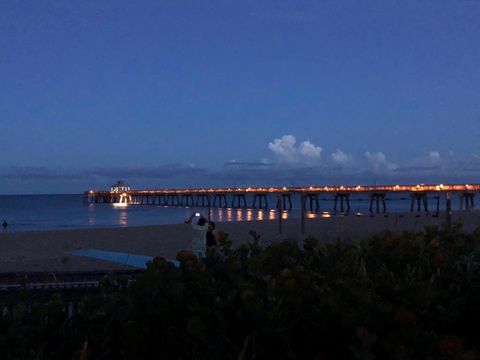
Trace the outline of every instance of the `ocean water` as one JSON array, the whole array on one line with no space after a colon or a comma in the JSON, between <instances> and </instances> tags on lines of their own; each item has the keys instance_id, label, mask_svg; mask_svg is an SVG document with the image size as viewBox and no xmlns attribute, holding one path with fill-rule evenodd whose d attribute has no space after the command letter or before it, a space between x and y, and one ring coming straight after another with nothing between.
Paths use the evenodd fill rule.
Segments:
<instances>
[{"instance_id":1,"label":"ocean water","mask_svg":"<svg viewBox=\"0 0 480 360\"><path fill-rule=\"evenodd\" d=\"M193 212L200 212L206 216L208 215L208 208L167 207L155 205L130 205L126 207L117 207L111 204L90 204L83 202L83 195L2 195L0 199L0 222L8 221L8 232L85 228L118 227L183 223ZM261 210L255 209L213 208L210 215L213 221L245 221L274 219L278 218L278 211L271 209ZM410 199L408 194L393 194L387 198L387 207L389 212L410 211ZM350 203L352 213L369 214L369 200L367 195L352 196ZM323 212L333 212L333 200L330 196L321 197L319 212L308 213L309 218L321 216ZM283 212L283 218L300 218L299 195L293 197L292 210ZM436 201L430 198L429 205L430 211L436 211ZM272 195L268 200L270 208L275 207L276 199ZM454 196L453 201L454 209L458 207L459 201ZM445 208L444 199L441 197L441 211ZM251 204L253 199L247 199L247 204ZM340 203L336 208L340 211Z\"/></svg>"}]
</instances>

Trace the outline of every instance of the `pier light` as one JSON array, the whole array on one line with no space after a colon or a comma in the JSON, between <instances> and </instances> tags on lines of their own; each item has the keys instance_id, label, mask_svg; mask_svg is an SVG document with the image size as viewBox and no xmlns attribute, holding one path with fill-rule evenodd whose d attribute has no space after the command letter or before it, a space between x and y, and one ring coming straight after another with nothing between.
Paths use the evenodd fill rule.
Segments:
<instances>
[{"instance_id":1,"label":"pier light","mask_svg":"<svg viewBox=\"0 0 480 360\"><path fill-rule=\"evenodd\" d=\"M251 191L251 187L249 187L245 190L247 191Z\"/></svg>"},{"instance_id":2,"label":"pier light","mask_svg":"<svg viewBox=\"0 0 480 360\"><path fill-rule=\"evenodd\" d=\"M311 190L314 188L311 186L308 188Z\"/></svg>"},{"instance_id":3,"label":"pier light","mask_svg":"<svg viewBox=\"0 0 480 360\"><path fill-rule=\"evenodd\" d=\"M92 194L95 192L92 190L90 190L89 193Z\"/></svg>"},{"instance_id":4,"label":"pier light","mask_svg":"<svg viewBox=\"0 0 480 360\"><path fill-rule=\"evenodd\" d=\"M286 190L287 188L285 186L281 189Z\"/></svg>"},{"instance_id":5,"label":"pier light","mask_svg":"<svg viewBox=\"0 0 480 360\"><path fill-rule=\"evenodd\" d=\"M465 187L467 190L469 188L469 184L466 184Z\"/></svg>"},{"instance_id":6,"label":"pier light","mask_svg":"<svg viewBox=\"0 0 480 360\"><path fill-rule=\"evenodd\" d=\"M340 186L340 190L344 190L345 189L344 186Z\"/></svg>"},{"instance_id":7,"label":"pier light","mask_svg":"<svg viewBox=\"0 0 480 360\"><path fill-rule=\"evenodd\" d=\"M274 220L276 215L276 211L273 209L271 209L269 213L269 220Z\"/></svg>"}]
</instances>

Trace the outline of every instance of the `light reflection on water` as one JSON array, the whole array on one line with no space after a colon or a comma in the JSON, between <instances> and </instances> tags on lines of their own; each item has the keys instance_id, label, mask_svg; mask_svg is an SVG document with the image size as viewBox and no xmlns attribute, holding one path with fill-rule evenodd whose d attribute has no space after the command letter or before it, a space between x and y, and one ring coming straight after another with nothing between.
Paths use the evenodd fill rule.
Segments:
<instances>
[{"instance_id":1,"label":"light reflection on water","mask_svg":"<svg viewBox=\"0 0 480 360\"><path fill-rule=\"evenodd\" d=\"M323 218L330 218L332 217L332 213L328 211L323 211L319 213L317 212L310 211L306 211L305 213L305 217L308 219Z\"/></svg>"},{"instance_id":2,"label":"light reflection on water","mask_svg":"<svg viewBox=\"0 0 480 360\"><path fill-rule=\"evenodd\" d=\"M259 221L263 220L263 210L259 209L257 215L257 220L261 220Z\"/></svg>"},{"instance_id":3,"label":"light reflection on water","mask_svg":"<svg viewBox=\"0 0 480 360\"><path fill-rule=\"evenodd\" d=\"M119 222L120 226L127 226L128 224L128 214L126 210L127 209L121 209L119 212Z\"/></svg>"},{"instance_id":4,"label":"light reflection on water","mask_svg":"<svg viewBox=\"0 0 480 360\"><path fill-rule=\"evenodd\" d=\"M221 222L224 221L230 222L234 221L273 220L278 219L279 215L285 220L292 216L292 212L288 210L283 210L279 213L278 209L270 209L234 208L219 208L213 209L210 209L210 215L212 220ZM115 208L117 216L117 225L122 226L129 226L129 216L128 207L124 207L120 208ZM322 218L328 218L332 216L331 212L325 211L321 212L305 211L305 218L309 219ZM88 214L89 212L88 224L93 225L96 223L94 210L96 205L90 204Z\"/></svg>"},{"instance_id":5,"label":"light reflection on water","mask_svg":"<svg viewBox=\"0 0 480 360\"><path fill-rule=\"evenodd\" d=\"M212 220L221 222L224 221L230 222L235 221L249 221L256 220L260 221L265 220L273 220L278 219L279 213L278 209L263 209L241 208L236 209L232 208L219 208L215 209L211 209L210 215ZM129 226L127 207L123 208L117 208L118 218L117 216L119 226ZM309 219L322 218L328 218L332 217L332 213L327 211L318 212L310 211L305 211L305 218ZM285 220L292 216L292 212L288 210L281 210L281 218ZM91 203L92 209L92 214L89 207L89 224L91 225L95 224L95 220L93 210L93 206Z\"/></svg>"},{"instance_id":6,"label":"light reflection on water","mask_svg":"<svg viewBox=\"0 0 480 360\"><path fill-rule=\"evenodd\" d=\"M220 221L225 221L229 222L233 221L272 220L278 219L279 215L279 211L276 209L263 209L241 208L236 209L232 208L218 208L211 212L211 216L212 220L222 222ZM317 212L311 211L305 211L305 219L330 218L335 215L328 211ZM296 215L292 211L286 210L282 210L281 215L284 220L288 219ZM357 213L356 216L361 216L361 213Z\"/></svg>"},{"instance_id":7,"label":"light reflection on water","mask_svg":"<svg viewBox=\"0 0 480 360\"><path fill-rule=\"evenodd\" d=\"M276 217L276 210L272 209L269 212L269 220L274 220Z\"/></svg>"},{"instance_id":8,"label":"light reflection on water","mask_svg":"<svg viewBox=\"0 0 480 360\"><path fill-rule=\"evenodd\" d=\"M88 225L95 225L95 205L92 203L90 203L88 207Z\"/></svg>"},{"instance_id":9,"label":"light reflection on water","mask_svg":"<svg viewBox=\"0 0 480 360\"><path fill-rule=\"evenodd\" d=\"M279 213L278 209L270 209L234 208L221 208L213 209L210 209L210 215L212 220L221 222L224 221L230 222L235 221L272 220L278 219ZM116 208L118 225L123 226L129 226L128 215L129 215L127 207L122 208ZM309 219L322 218L329 218L333 215L327 211L320 212L306 211L305 214L305 218ZM94 204L89 204L89 216L88 221L91 226L95 224ZM281 210L281 218L285 220L292 216L292 212L288 210Z\"/></svg>"}]
</instances>

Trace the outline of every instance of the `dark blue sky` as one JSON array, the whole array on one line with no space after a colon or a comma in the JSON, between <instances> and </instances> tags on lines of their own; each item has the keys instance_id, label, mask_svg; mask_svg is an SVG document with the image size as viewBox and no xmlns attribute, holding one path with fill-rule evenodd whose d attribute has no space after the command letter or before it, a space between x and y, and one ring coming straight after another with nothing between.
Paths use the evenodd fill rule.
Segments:
<instances>
[{"instance_id":1,"label":"dark blue sky","mask_svg":"<svg viewBox=\"0 0 480 360\"><path fill-rule=\"evenodd\" d=\"M480 182L480 1L472 1L155 1L11 1L0 1L0 193L30 193L79 192L91 187L104 188L119 177L132 183L133 187L145 187L314 183Z\"/></svg>"}]
</instances>

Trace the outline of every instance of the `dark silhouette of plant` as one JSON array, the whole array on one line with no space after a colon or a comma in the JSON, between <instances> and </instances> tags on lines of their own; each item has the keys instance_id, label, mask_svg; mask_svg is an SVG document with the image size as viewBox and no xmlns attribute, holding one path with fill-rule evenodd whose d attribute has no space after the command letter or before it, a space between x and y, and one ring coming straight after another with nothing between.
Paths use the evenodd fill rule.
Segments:
<instances>
[{"instance_id":1,"label":"dark silhouette of plant","mask_svg":"<svg viewBox=\"0 0 480 360\"><path fill-rule=\"evenodd\" d=\"M233 249L227 235L221 235L218 249L209 249L206 259L200 261L189 252L178 253L181 267L177 268L162 258L153 259L144 275L128 287L120 279L105 278L101 295L83 297L78 314L68 319L60 295L53 295L48 303L32 301L28 293L16 298L16 308L0 319L0 350L3 358L62 359L148 359L152 353L162 359L403 359L476 359L479 354L480 334L476 329L480 316L480 230L470 234L463 233L459 227L444 229L430 227L421 232L407 232L396 234L386 231L354 243L337 242L329 244L310 237L301 244L294 241L277 242L264 247L258 234L251 232L252 240Z\"/></svg>"}]
</instances>

